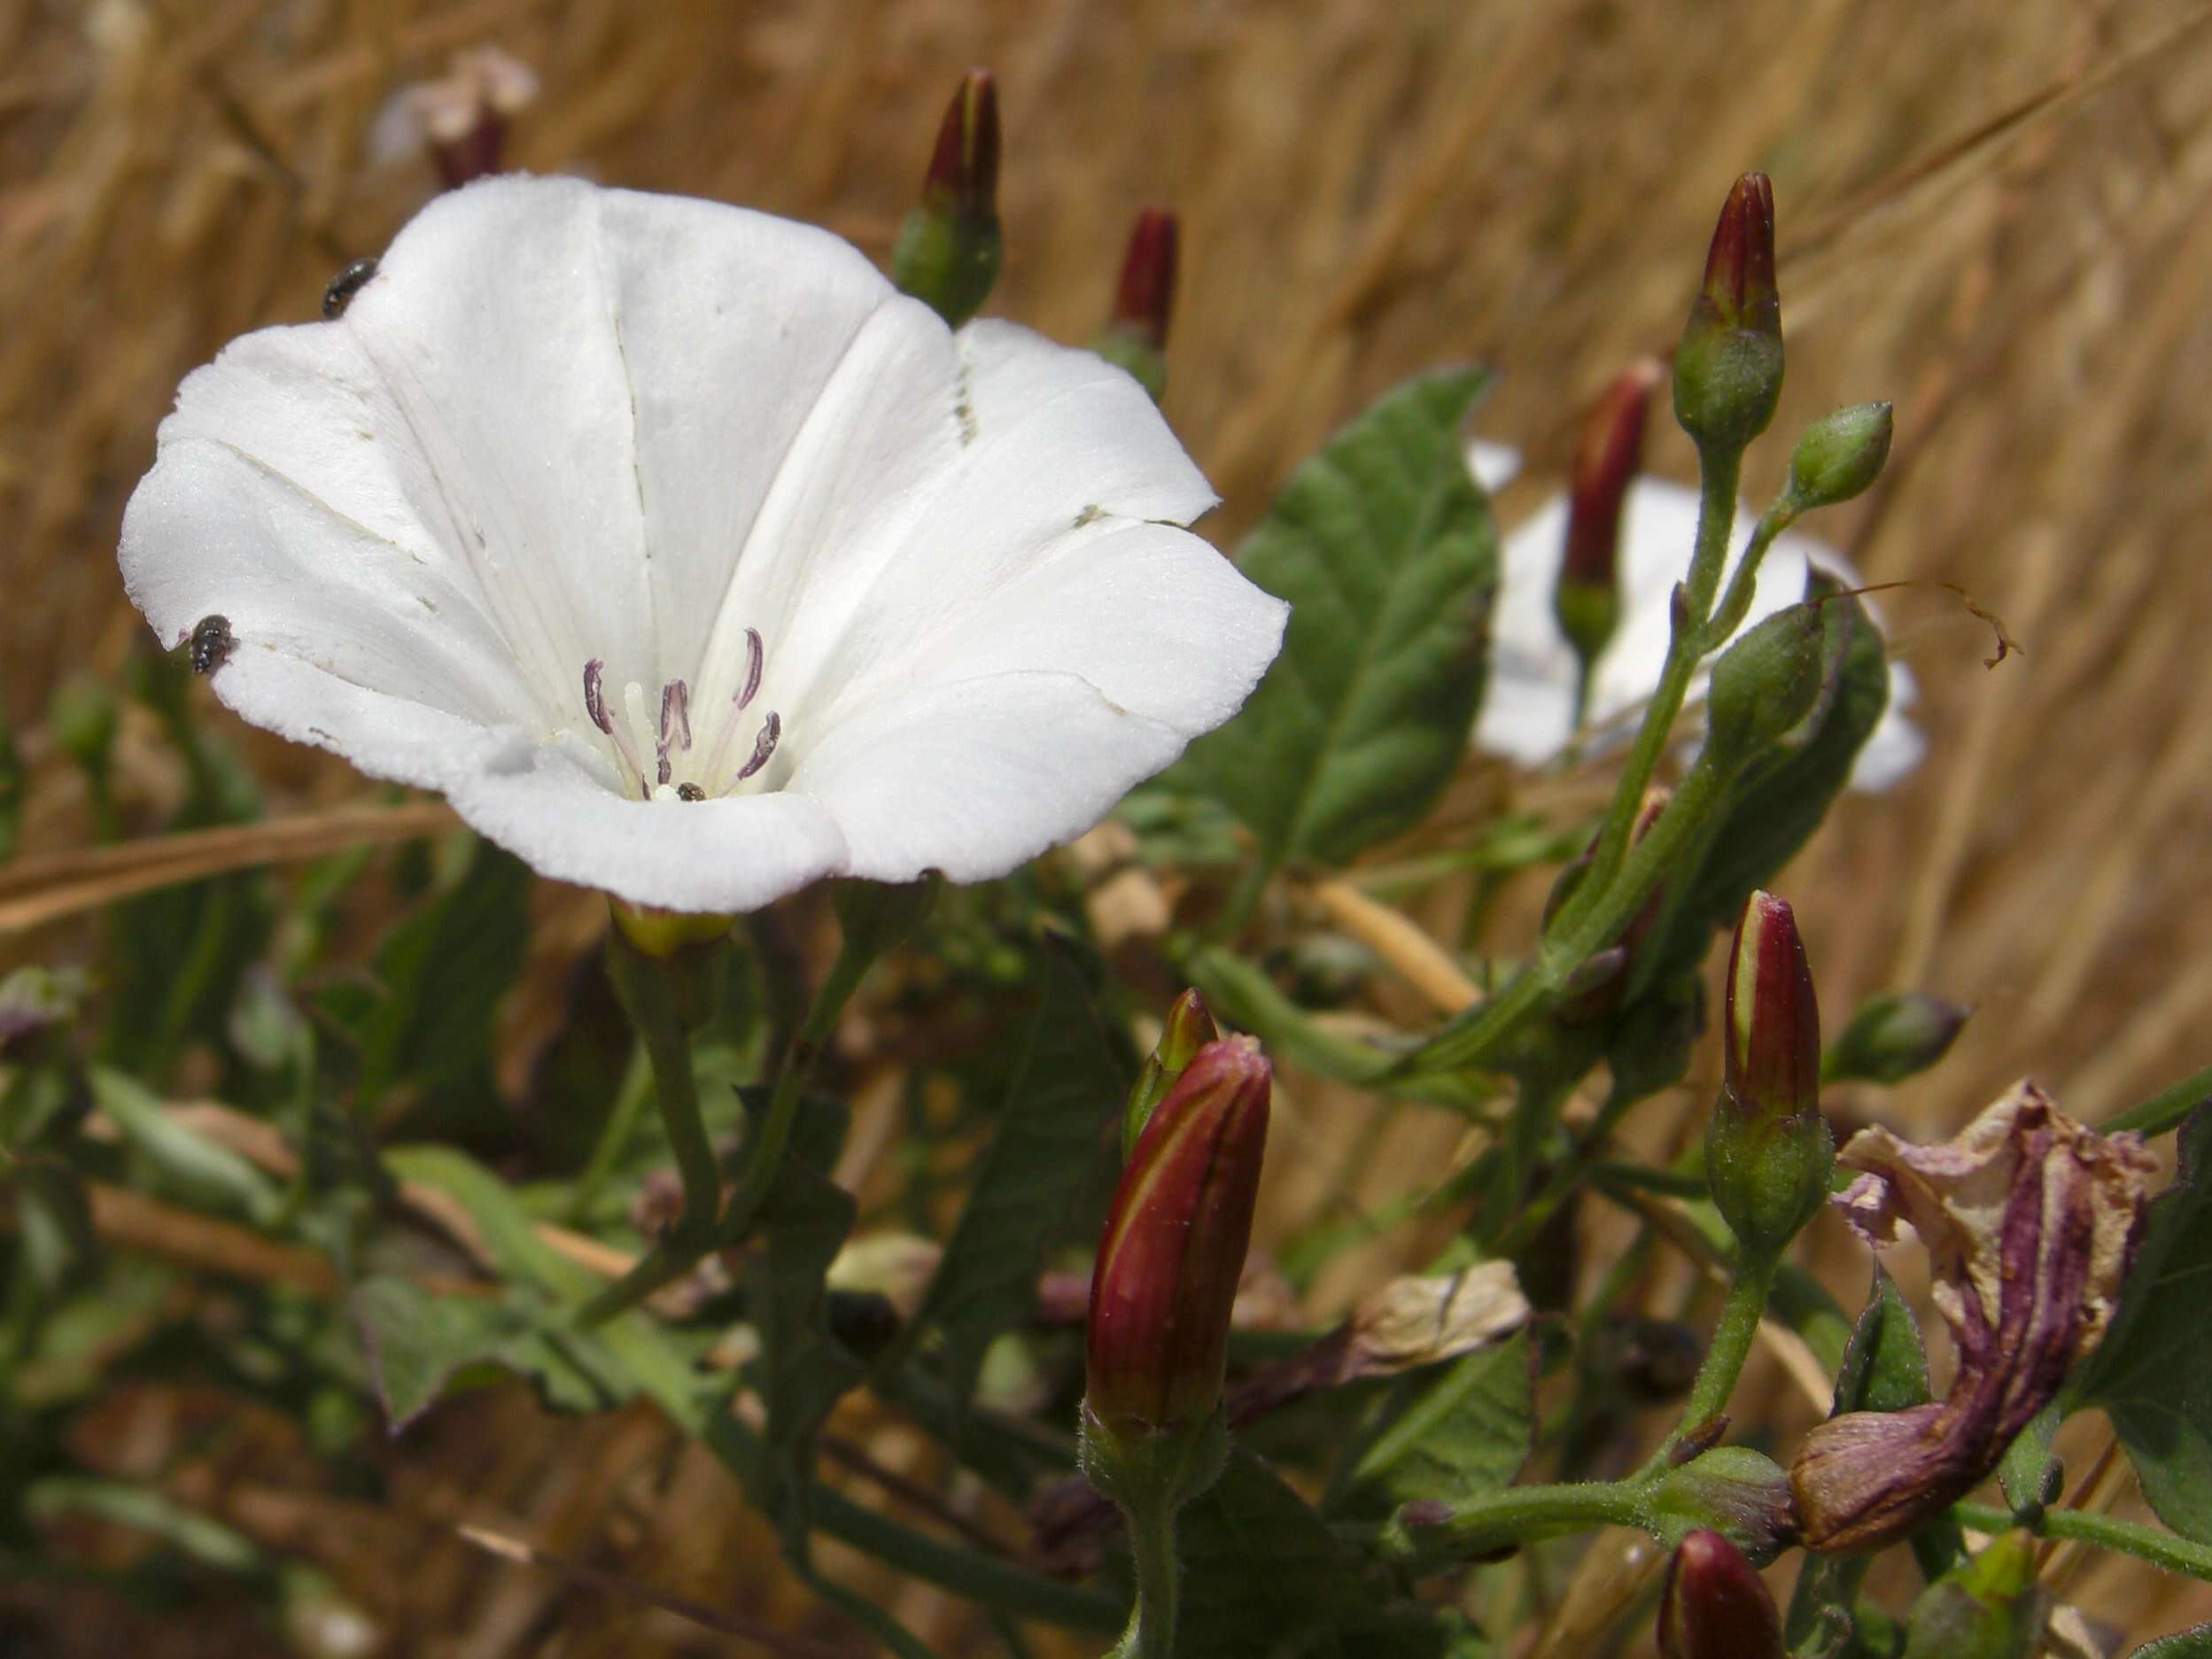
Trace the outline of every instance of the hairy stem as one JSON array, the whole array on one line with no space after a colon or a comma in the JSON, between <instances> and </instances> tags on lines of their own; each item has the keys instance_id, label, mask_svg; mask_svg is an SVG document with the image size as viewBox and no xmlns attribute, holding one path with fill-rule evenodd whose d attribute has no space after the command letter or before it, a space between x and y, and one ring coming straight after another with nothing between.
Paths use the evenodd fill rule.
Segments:
<instances>
[{"instance_id":1,"label":"hairy stem","mask_svg":"<svg viewBox=\"0 0 2212 1659\"><path fill-rule=\"evenodd\" d=\"M1659 1470L1687 1432L1719 1414L1726 1407L1751 1347L1767 1301L1778 1262L1774 1256L1747 1254L1737 1267L1708 1348L1688 1394L1679 1423L1647 1464L1645 1473Z\"/></svg>"}]
</instances>

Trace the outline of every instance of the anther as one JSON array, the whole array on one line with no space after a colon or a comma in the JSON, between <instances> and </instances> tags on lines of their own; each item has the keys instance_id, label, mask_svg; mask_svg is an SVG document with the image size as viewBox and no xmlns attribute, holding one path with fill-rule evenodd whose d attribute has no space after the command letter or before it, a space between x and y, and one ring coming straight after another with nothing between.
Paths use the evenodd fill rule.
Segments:
<instances>
[{"instance_id":1,"label":"anther","mask_svg":"<svg viewBox=\"0 0 2212 1659\"><path fill-rule=\"evenodd\" d=\"M734 707L741 712L749 706L757 693L763 674L764 657L764 647L762 637L755 628L748 627L745 631L748 655L746 673L741 688L734 699Z\"/></svg>"},{"instance_id":2,"label":"anther","mask_svg":"<svg viewBox=\"0 0 2212 1659\"><path fill-rule=\"evenodd\" d=\"M661 742L664 749L671 745L687 751L691 747L692 738L688 717L688 694L687 683L679 678L670 682L664 686L659 726Z\"/></svg>"},{"instance_id":3,"label":"anther","mask_svg":"<svg viewBox=\"0 0 2212 1659\"><path fill-rule=\"evenodd\" d=\"M587 660L583 671L584 701L589 717L603 733L613 736L613 727L604 702L602 684L603 659Z\"/></svg>"},{"instance_id":4,"label":"anther","mask_svg":"<svg viewBox=\"0 0 2212 1659\"><path fill-rule=\"evenodd\" d=\"M780 719L777 713L771 711L767 716L757 739L751 756L737 774L735 781L742 781L751 777L765 766L776 749L780 738Z\"/></svg>"}]
</instances>

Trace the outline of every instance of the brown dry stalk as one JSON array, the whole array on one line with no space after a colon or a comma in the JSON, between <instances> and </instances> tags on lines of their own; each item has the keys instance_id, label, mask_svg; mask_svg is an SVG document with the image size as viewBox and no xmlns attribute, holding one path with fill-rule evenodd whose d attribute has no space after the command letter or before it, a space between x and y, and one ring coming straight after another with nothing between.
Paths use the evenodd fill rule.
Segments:
<instances>
[{"instance_id":1,"label":"brown dry stalk","mask_svg":"<svg viewBox=\"0 0 2212 1659\"><path fill-rule=\"evenodd\" d=\"M1316 902L1336 925L1375 951L1387 965L1442 1013L1455 1016L1482 999L1482 991L1440 944L1403 912L1376 901L1344 880L1330 880L1305 885L1300 891Z\"/></svg>"},{"instance_id":2,"label":"brown dry stalk","mask_svg":"<svg viewBox=\"0 0 2212 1659\"><path fill-rule=\"evenodd\" d=\"M399 805L360 804L261 823L170 834L87 850L50 854L22 859L0 870L0 935L19 932L140 894L254 866L324 857L351 848L411 840L454 827L460 821L442 801L421 801Z\"/></svg>"},{"instance_id":3,"label":"brown dry stalk","mask_svg":"<svg viewBox=\"0 0 2212 1659\"><path fill-rule=\"evenodd\" d=\"M463 1540L503 1560L554 1572L586 1587L648 1605L711 1630L752 1642L772 1653L798 1659L844 1659L850 1650L786 1633L771 1625L656 1587L650 1584L532 1546L525 1541L476 1525L462 1524L454 1529Z\"/></svg>"}]
</instances>

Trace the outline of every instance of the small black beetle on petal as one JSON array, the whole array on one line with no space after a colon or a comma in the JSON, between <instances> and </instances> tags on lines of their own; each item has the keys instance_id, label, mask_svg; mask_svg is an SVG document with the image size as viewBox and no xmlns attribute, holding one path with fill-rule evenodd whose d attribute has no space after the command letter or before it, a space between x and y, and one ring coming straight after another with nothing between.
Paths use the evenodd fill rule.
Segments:
<instances>
[{"instance_id":1,"label":"small black beetle on petal","mask_svg":"<svg viewBox=\"0 0 2212 1659\"><path fill-rule=\"evenodd\" d=\"M194 673L204 677L211 674L228 661L235 642L230 623L227 617L220 614L210 614L197 623L190 636L190 666Z\"/></svg>"},{"instance_id":2,"label":"small black beetle on petal","mask_svg":"<svg viewBox=\"0 0 2212 1659\"><path fill-rule=\"evenodd\" d=\"M341 317L355 294L376 275L380 264L376 258L363 258L353 261L342 268L331 280L324 291L321 304L322 315L328 321Z\"/></svg>"}]
</instances>

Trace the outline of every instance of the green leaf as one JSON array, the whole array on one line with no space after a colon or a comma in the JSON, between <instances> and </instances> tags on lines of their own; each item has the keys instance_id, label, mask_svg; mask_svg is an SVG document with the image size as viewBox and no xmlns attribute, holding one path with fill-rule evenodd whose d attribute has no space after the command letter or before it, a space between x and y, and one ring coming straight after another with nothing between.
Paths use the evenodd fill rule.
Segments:
<instances>
[{"instance_id":1,"label":"green leaf","mask_svg":"<svg viewBox=\"0 0 2212 1659\"><path fill-rule=\"evenodd\" d=\"M1281 654L1238 718L1195 743L1168 784L1220 798L1257 833L1267 864L1303 857L1333 864L1417 823L1462 762L1485 680L1487 609L1498 575L1495 537L1486 502L1463 461L1459 424L1489 380L1486 371L1463 368L1413 379L1386 392L1300 467L1238 556L1244 574L1293 606Z\"/></svg>"},{"instance_id":2,"label":"green leaf","mask_svg":"<svg viewBox=\"0 0 2212 1659\"><path fill-rule=\"evenodd\" d=\"M1732 925L1751 889L1766 885L1809 839L1847 781L1853 761L1886 708L1890 690L1883 639L1856 596L1829 598L1823 607L1825 658L1834 664L1802 742L1764 765L1755 767L1733 787L1708 831L1705 854L1667 933L1667 949L1652 958L1657 978L1686 970L1703 959L1714 928ZM1837 583L1816 570L1807 585L1808 597L1839 593Z\"/></svg>"},{"instance_id":3,"label":"green leaf","mask_svg":"<svg viewBox=\"0 0 2212 1659\"><path fill-rule=\"evenodd\" d=\"M2131 1659L2212 1659L2212 1624L2207 1624L2152 1641L2134 1650Z\"/></svg>"},{"instance_id":4,"label":"green leaf","mask_svg":"<svg viewBox=\"0 0 2212 1659\"><path fill-rule=\"evenodd\" d=\"M766 1237L759 1269L745 1275L748 1308L761 1338L760 1386L766 1409L762 1508L784 1526L787 1547L796 1548L809 1530L816 1436L838 1399L865 1376L865 1366L829 1331L824 1277L850 1231L858 1210L854 1198L828 1178L847 1130L847 1112L842 1103L819 1103L801 1117L758 1221Z\"/></svg>"},{"instance_id":5,"label":"green leaf","mask_svg":"<svg viewBox=\"0 0 2212 1659\"><path fill-rule=\"evenodd\" d=\"M2016 1512L2043 1501L2053 1465L2052 1446L2062 1416L2059 1402L2053 1400L2014 1438L1999 1464L1999 1477L2006 1500Z\"/></svg>"},{"instance_id":6,"label":"green leaf","mask_svg":"<svg viewBox=\"0 0 2212 1659\"><path fill-rule=\"evenodd\" d=\"M364 1107L404 1081L427 1092L488 1078L486 1058L491 1025L497 1005L519 971L527 935L526 903L532 879L527 866L501 849L478 841L463 875L451 888L404 919L386 936L375 955L374 973L382 992L355 1027L361 1047L357 1099Z\"/></svg>"},{"instance_id":7,"label":"green leaf","mask_svg":"<svg viewBox=\"0 0 2212 1659\"><path fill-rule=\"evenodd\" d=\"M382 1161L395 1180L417 1182L446 1192L460 1203L476 1226L485 1253L507 1280L562 1299L579 1300L602 1283L556 1252L536 1235L532 1217L505 1182L462 1152L439 1145L388 1148Z\"/></svg>"},{"instance_id":8,"label":"green leaf","mask_svg":"<svg viewBox=\"0 0 2212 1659\"><path fill-rule=\"evenodd\" d=\"M1835 1411L1838 1414L1851 1411L1897 1411L1923 1403L1929 1398L1926 1353L1917 1322L1890 1275L1877 1263L1867 1304L1854 1325L1837 1377Z\"/></svg>"},{"instance_id":9,"label":"green leaf","mask_svg":"<svg viewBox=\"0 0 2212 1659\"><path fill-rule=\"evenodd\" d=\"M2126 1280L2112 1324L2072 1389L2073 1403L2101 1405L2137 1469L2146 1500L2168 1527L2198 1542L2212 1542L2212 1323L2204 1319L2204 1283L2212 1257L2212 1185L2205 1172L2212 1151L2212 1108L2195 1112L2180 1130L2180 1167L2174 1183L2150 1208L2140 1248Z\"/></svg>"},{"instance_id":10,"label":"green leaf","mask_svg":"<svg viewBox=\"0 0 2212 1659\"><path fill-rule=\"evenodd\" d=\"M372 1381L393 1435L400 1432L465 1375L486 1367L499 1368L531 1381L551 1409L580 1412L607 1409L632 1392L620 1369L587 1333L548 1328L540 1312L503 1297L434 1296L407 1280L381 1275L362 1280L351 1297L351 1311L362 1337Z\"/></svg>"},{"instance_id":11,"label":"green leaf","mask_svg":"<svg viewBox=\"0 0 2212 1659\"><path fill-rule=\"evenodd\" d=\"M1236 1448L1220 1480L1184 1511L1177 1526L1177 1553L1184 1568L1183 1603L1176 1635L1177 1652L1215 1659L1268 1659L1285 1645L1378 1613L1384 1587L1370 1578L1362 1557L1335 1536L1313 1509L1253 1454Z\"/></svg>"},{"instance_id":12,"label":"green leaf","mask_svg":"<svg viewBox=\"0 0 2212 1659\"><path fill-rule=\"evenodd\" d=\"M1036 1284L1048 1252L1065 1235L1087 1186L1102 1168L1103 1138L1117 1122L1129 1082L1129 1069L1102 1029L1068 942L1049 934L1038 958L1041 992L991 1145L985 1153L964 1208L913 1325L940 1330L950 1348L953 1390L963 1400L971 1394L985 1348L995 1337L1025 1321L1033 1307Z\"/></svg>"},{"instance_id":13,"label":"green leaf","mask_svg":"<svg viewBox=\"0 0 2212 1659\"><path fill-rule=\"evenodd\" d=\"M1342 1493L1331 1505L1331 1513L1378 1520L1406 1502L1428 1499L1455 1504L1500 1492L1511 1483L1529 1454L1533 1433L1531 1348L1525 1330L1498 1345L1440 1367L1425 1368L1401 1380L1389 1392L1377 1414L1375 1428L1339 1483Z\"/></svg>"},{"instance_id":14,"label":"green leaf","mask_svg":"<svg viewBox=\"0 0 2212 1659\"><path fill-rule=\"evenodd\" d=\"M106 1067L94 1067L89 1077L94 1100L161 1182L194 1201L237 1214L263 1226L272 1223L283 1206L280 1190L257 1167L229 1149L190 1128L135 1079Z\"/></svg>"}]
</instances>

